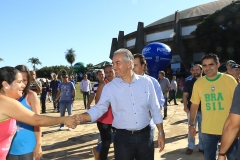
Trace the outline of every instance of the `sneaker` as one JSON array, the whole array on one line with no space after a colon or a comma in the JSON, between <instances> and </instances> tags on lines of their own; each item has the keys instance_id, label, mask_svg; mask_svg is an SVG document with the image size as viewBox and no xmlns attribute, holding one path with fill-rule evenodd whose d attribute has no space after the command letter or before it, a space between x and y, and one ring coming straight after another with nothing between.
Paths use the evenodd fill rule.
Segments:
<instances>
[{"instance_id":1,"label":"sneaker","mask_svg":"<svg viewBox=\"0 0 240 160\"><path fill-rule=\"evenodd\" d=\"M69 131L72 131L72 128L68 128Z\"/></svg>"},{"instance_id":2,"label":"sneaker","mask_svg":"<svg viewBox=\"0 0 240 160\"><path fill-rule=\"evenodd\" d=\"M168 117L163 117L163 120L166 120L167 118Z\"/></svg>"},{"instance_id":3,"label":"sneaker","mask_svg":"<svg viewBox=\"0 0 240 160\"><path fill-rule=\"evenodd\" d=\"M169 99L168 102L170 104L171 104Z\"/></svg>"},{"instance_id":4,"label":"sneaker","mask_svg":"<svg viewBox=\"0 0 240 160\"><path fill-rule=\"evenodd\" d=\"M60 127L59 129L60 131L64 130L64 127Z\"/></svg>"},{"instance_id":5,"label":"sneaker","mask_svg":"<svg viewBox=\"0 0 240 160\"><path fill-rule=\"evenodd\" d=\"M177 103L173 105L179 105Z\"/></svg>"},{"instance_id":6,"label":"sneaker","mask_svg":"<svg viewBox=\"0 0 240 160\"><path fill-rule=\"evenodd\" d=\"M96 147L93 147L91 150L94 157L94 160L100 160L100 154L101 153L97 152Z\"/></svg>"},{"instance_id":7,"label":"sneaker","mask_svg":"<svg viewBox=\"0 0 240 160\"><path fill-rule=\"evenodd\" d=\"M193 150L188 148L186 151L186 153L187 155L191 155L193 151Z\"/></svg>"},{"instance_id":8,"label":"sneaker","mask_svg":"<svg viewBox=\"0 0 240 160\"><path fill-rule=\"evenodd\" d=\"M53 113L54 111L56 114L57 110L58 109L54 109Z\"/></svg>"}]
</instances>

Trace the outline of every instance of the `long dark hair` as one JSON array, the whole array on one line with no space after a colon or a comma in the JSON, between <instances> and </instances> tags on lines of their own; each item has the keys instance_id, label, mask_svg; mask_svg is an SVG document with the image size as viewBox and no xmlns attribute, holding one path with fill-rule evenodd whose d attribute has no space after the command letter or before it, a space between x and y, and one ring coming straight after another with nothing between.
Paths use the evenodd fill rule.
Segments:
<instances>
[{"instance_id":1,"label":"long dark hair","mask_svg":"<svg viewBox=\"0 0 240 160\"><path fill-rule=\"evenodd\" d=\"M23 72L27 73L27 82L26 86L23 91L23 96L25 96L29 93L30 87L30 72L27 66L23 65L17 65L15 68L21 72Z\"/></svg>"}]
</instances>

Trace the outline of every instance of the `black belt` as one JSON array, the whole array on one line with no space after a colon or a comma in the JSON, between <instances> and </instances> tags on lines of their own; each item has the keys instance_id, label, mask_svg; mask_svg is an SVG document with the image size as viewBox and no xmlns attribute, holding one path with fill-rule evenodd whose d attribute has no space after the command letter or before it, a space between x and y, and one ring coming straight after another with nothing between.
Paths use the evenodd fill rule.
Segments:
<instances>
[{"instance_id":1,"label":"black belt","mask_svg":"<svg viewBox=\"0 0 240 160\"><path fill-rule=\"evenodd\" d=\"M145 131L150 131L150 127L148 124L146 127L140 130L134 130L130 131L132 130L120 129L116 129L116 131L121 131L126 132L132 134L137 134L141 133Z\"/></svg>"}]
</instances>

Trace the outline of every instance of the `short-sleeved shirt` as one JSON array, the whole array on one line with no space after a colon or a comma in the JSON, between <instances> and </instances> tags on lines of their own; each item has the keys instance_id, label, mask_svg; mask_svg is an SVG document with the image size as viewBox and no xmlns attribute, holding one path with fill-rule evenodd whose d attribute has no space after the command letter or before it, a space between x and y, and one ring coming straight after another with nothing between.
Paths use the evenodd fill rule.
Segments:
<instances>
[{"instance_id":1,"label":"short-sleeved shirt","mask_svg":"<svg viewBox=\"0 0 240 160\"><path fill-rule=\"evenodd\" d=\"M190 100L194 104L200 104L200 100L201 102L202 120L202 133L220 135L222 135L222 129L227 118L229 114L230 109L233 97L233 94L237 84L236 80L231 76L226 74L220 73L218 73L217 77L213 79L210 79L205 76L201 78L198 79L194 84L192 95Z\"/></svg>"},{"instance_id":2,"label":"short-sleeved shirt","mask_svg":"<svg viewBox=\"0 0 240 160\"><path fill-rule=\"evenodd\" d=\"M192 95L193 86L196 80L197 80L195 77L190 80L186 81L184 85L183 92L187 92L188 93L187 102L188 100L187 106L190 111L191 104L192 104L190 100ZM198 111L201 111L201 105L199 105Z\"/></svg>"},{"instance_id":3,"label":"short-sleeved shirt","mask_svg":"<svg viewBox=\"0 0 240 160\"><path fill-rule=\"evenodd\" d=\"M171 88L170 82L169 82L168 78L165 78L165 77L161 79L158 79L158 81L161 87L163 93L168 91L169 89L170 88ZM168 95L167 96L168 98Z\"/></svg>"},{"instance_id":4,"label":"short-sleeved shirt","mask_svg":"<svg viewBox=\"0 0 240 160\"><path fill-rule=\"evenodd\" d=\"M96 82L94 82L94 83L91 90L91 94L95 94L94 95L96 94L99 83L98 81Z\"/></svg>"},{"instance_id":5,"label":"short-sleeved shirt","mask_svg":"<svg viewBox=\"0 0 240 160\"><path fill-rule=\"evenodd\" d=\"M35 82L31 82L30 85L30 90L35 91L33 92L37 92L37 90L36 83L40 86L38 87L42 87L42 83L39 81L37 79L35 84Z\"/></svg>"},{"instance_id":6,"label":"short-sleeved shirt","mask_svg":"<svg viewBox=\"0 0 240 160\"><path fill-rule=\"evenodd\" d=\"M239 98L240 92L240 85L239 83L235 90L233 99L232 104L230 111L230 113L236 114L240 116L240 96ZM239 144L238 147L239 145L238 150L238 156L237 156L239 160L240 160L240 139L238 139ZM240 131L239 133L239 138L240 136Z\"/></svg>"},{"instance_id":7,"label":"short-sleeved shirt","mask_svg":"<svg viewBox=\"0 0 240 160\"><path fill-rule=\"evenodd\" d=\"M63 83L63 82L59 84L58 89L59 90L61 91L60 99L59 102L71 102L73 98L73 90L75 90L75 87L72 82Z\"/></svg>"}]
</instances>

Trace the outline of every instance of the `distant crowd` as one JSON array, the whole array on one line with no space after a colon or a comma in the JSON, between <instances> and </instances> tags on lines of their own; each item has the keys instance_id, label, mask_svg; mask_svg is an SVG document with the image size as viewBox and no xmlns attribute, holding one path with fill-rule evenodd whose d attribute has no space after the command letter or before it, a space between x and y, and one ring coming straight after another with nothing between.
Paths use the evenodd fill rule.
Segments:
<instances>
[{"instance_id":1,"label":"distant crowd","mask_svg":"<svg viewBox=\"0 0 240 160\"><path fill-rule=\"evenodd\" d=\"M42 137L41 126L49 126L60 124L59 131L65 130L65 125L68 131L70 131L80 124L86 122L96 122L100 134L99 139L99 143L95 146L91 150L95 160L107 160L109 150L111 143L114 143L114 156L116 160L154 160L154 145L155 129L157 129L157 142L159 153L165 148L165 133L163 125L163 121L169 118L168 113L168 105L173 101L175 105L179 105L176 96L180 88L182 95L183 110L186 112L186 117L188 120L188 129L185 134L188 134L188 144L186 144L186 154L191 155L195 146L195 137L198 131L199 142L198 145L198 151L203 154L204 158L207 160L219 159L217 160L235 160L240 158L239 136L240 130L240 87L239 83L240 73L240 65L231 59L226 62L226 72L222 73L218 71L220 64L218 56L212 53L204 55L201 60L201 64L194 64L190 71L191 75L184 79L177 79L176 75L171 76L171 81L166 76L165 71L159 71L157 80L147 74L147 63L145 57L140 53L133 54L127 49L122 48L114 52L112 64L107 64L104 68L96 71L96 80L92 85L90 81L91 75L81 73L75 77L70 76L66 73L59 74L60 81L57 74L52 74L52 81L50 82L46 79L37 80L35 71L29 71L27 67L23 65L19 65L15 67L4 67L0 68L0 155L0 160L10 160L21 159L28 160L32 159L39 160L42 158L41 137ZM72 110L76 95L76 86L78 77L80 81L79 89L83 96L83 101L86 112L74 115ZM60 112L60 117L53 117L42 115L46 113L46 102L53 102L53 112ZM95 105L91 107L92 101L95 101ZM64 116L67 109L68 116Z\"/></svg>"}]
</instances>

